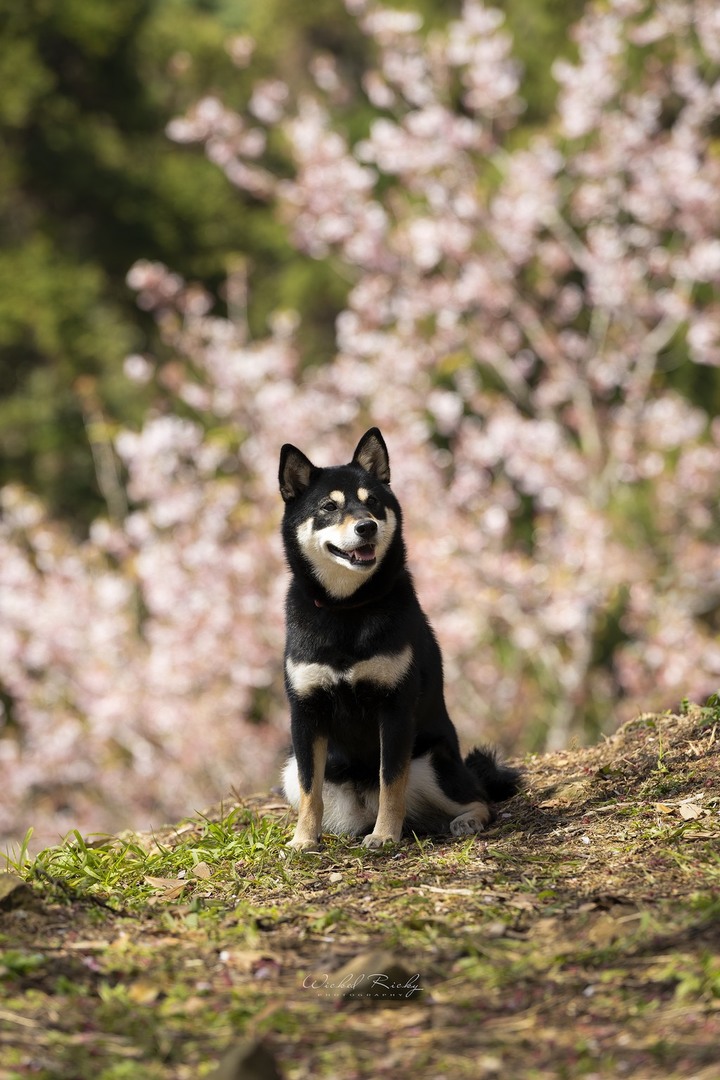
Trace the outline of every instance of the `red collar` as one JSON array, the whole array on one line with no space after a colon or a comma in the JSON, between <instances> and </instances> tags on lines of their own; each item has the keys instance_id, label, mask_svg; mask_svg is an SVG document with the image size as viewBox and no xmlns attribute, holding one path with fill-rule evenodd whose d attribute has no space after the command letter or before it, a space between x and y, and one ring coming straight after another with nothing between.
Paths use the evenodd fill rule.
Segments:
<instances>
[{"instance_id":1,"label":"red collar","mask_svg":"<svg viewBox=\"0 0 720 1080\"><path fill-rule=\"evenodd\" d=\"M351 604L335 603L336 602L329 603L319 599L314 599L314 605L318 608L327 608L331 610L340 611L358 609L365 606L373 601L377 597L371 597L365 600Z\"/></svg>"}]
</instances>

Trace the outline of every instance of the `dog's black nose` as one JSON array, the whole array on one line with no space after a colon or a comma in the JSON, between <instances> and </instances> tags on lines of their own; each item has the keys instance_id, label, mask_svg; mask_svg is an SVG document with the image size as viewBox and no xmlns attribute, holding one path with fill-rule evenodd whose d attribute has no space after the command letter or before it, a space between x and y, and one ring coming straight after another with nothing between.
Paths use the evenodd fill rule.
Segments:
<instances>
[{"instance_id":1,"label":"dog's black nose","mask_svg":"<svg viewBox=\"0 0 720 1080\"><path fill-rule=\"evenodd\" d=\"M377 534L377 522L373 520L364 520L359 522L355 526L355 532L364 540L369 541Z\"/></svg>"}]
</instances>

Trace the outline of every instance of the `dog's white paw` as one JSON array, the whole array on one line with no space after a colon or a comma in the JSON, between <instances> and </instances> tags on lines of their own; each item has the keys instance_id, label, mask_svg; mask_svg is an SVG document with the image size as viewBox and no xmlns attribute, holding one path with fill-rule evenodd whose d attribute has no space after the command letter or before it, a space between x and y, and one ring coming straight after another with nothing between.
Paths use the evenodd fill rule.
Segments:
<instances>
[{"instance_id":1,"label":"dog's white paw","mask_svg":"<svg viewBox=\"0 0 720 1080\"><path fill-rule=\"evenodd\" d=\"M363 846L370 849L379 849L387 843L396 843L399 838L389 834L374 832L363 838Z\"/></svg>"},{"instance_id":2,"label":"dog's white paw","mask_svg":"<svg viewBox=\"0 0 720 1080\"><path fill-rule=\"evenodd\" d=\"M318 852L322 846L321 838L297 837L293 837L286 846L298 852Z\"/></svg>"},{"instance_id":3,"label":"dog's white paw","mask_svg":"<svg viewBox=\"0 0 720 1080\"><path fill-rule=\"evenodd\" d=\"M482 832L489 820L489 812L482 813L477 808L457 816L450 823L450 833L454 836L461 836L475 834Z\"/></svg>"}]
</instances>

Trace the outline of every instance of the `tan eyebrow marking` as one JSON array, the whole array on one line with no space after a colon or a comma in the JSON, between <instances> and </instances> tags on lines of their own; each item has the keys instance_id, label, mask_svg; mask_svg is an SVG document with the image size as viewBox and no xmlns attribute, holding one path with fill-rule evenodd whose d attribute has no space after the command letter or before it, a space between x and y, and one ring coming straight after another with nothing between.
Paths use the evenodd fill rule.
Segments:
<instances>
[{"instance_id":1,"label":"tan eyebrow marking","mask_svg":"<svg viewBox=\"0 0 720 1080\"><path fill-rule=\"evenodd\" d=\"M369 496L369 491L365 487L360 487L357 492L358 499L362 502L366 502Z\"/></svg>"},{"instance_id":2,"label":"tan eyebrow marking","mask_svg":"<svg viewBox=\"0 0 720 1080\"><path fill-rule=\"evenodd\" d=\"M337 503L339 507L344 507L346 500L345 495L342 491L338 490L334 490L329 493L328 498L332 500Z\"/></svg>"}]
</instances>

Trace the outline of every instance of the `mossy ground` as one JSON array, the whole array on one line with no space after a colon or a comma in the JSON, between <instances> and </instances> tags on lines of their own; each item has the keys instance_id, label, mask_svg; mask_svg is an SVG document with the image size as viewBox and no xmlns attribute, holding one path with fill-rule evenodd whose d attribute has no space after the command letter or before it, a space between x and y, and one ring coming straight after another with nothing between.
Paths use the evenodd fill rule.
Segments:
<instances>
[{"instance_id":1,"label":"mossy ground","mask_svg":"<svg viewBox=\"0 0 720 1080\"><path fill-rule=\"evenodd\" d=\"M12 889L0 909L0 1079L31 1076L49 1080L187 1080L210 1075L229 1046L246 1037L263 1036L286 1079L336 1078L614 1077L714 1080L720 1075L720 709L714 704L685 714L641 717L595 748L532 758L525 763L527 789L503 807L495 825L478 839L408 841L391 850L369 853L347 839L329 839L321 854L298 856L284 848L293 823L278 799L250 798L149 835L71 841L17 867L27 886ZM392 1001L332 991L333 974L354 956L379 949L392 953L409 977L409 992Z\"/></svg>"}]
</instances>

